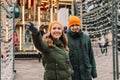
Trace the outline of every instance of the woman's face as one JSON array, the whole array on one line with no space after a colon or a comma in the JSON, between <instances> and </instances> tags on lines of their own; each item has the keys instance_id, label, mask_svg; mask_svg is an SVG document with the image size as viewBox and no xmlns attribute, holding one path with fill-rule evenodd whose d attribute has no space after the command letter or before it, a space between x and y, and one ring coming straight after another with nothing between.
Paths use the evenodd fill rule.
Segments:
<instances>
[{"instance_id":1,"label":"woman's face","mask_svg":"<svg viewBox=\"0 0 120 80\"><path fill-rule=\"evenodd\" d=\"M61 37L63 29L62 28L59 24L54 24L51 29L51 36L55 39L59 40L60 36Z\"/></svg>"}]
</instances>

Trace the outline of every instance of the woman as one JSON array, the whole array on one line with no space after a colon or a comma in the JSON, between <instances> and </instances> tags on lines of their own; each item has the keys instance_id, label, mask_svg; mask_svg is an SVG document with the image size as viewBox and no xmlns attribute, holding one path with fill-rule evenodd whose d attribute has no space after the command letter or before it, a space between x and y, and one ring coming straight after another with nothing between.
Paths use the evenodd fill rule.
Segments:
<instances>
[{"instance_id":1,"label":"woman","mask_svg":"<svg viewBox=\"0 0 120 80\"><path fill-rule=\"evenodd\" d=\"M72 68L71 64L70 63L68 54L69 48L68 50L67 40L65 35L63 31L63 28L60 22L56 21L53 22L51 22L48 27L48 31L47 33L43 35L43 38L40 33L40 31L39 33L37 29L36 29L32 23L30 23L29 29L32 33L32 36L34 44L37 49L42 52L43 58L43 65L45 69L44 78L44 80L71 80Z\"/></svg>"},{"instance_id":2,"label":"woman","mask_svg":"<svg viewBox=\"0 0 120 80\"><path fill-rule=\"evenodd\" d=\"M106 44L105 40L105 36L103 35L102 34L100 38L99 38L98 42L100 49L101 53L104 54L105 50L105 42ZM106 47L106 49L107 49L107 48Z\"/></svg>"},{"instance_id":3,"label":"woman","mask_svg":"<svg viewBox=\"0 0 120 80\"><path fill-rule=\"evenodd\" d=\"M18 51L18 46L19 42L17 32L15 30L14 35L14 41L15 51Z\"/></svg>"}]
</instances>

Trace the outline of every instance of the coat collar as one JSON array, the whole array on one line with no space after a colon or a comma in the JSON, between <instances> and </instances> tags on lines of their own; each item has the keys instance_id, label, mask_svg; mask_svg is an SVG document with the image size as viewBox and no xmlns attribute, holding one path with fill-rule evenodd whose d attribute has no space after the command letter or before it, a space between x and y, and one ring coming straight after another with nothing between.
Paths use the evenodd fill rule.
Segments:
<instances>
[{"instance_id":1,"label":"coat collar","mask_svg":"<svg viewBox=\"0 0 120 80\"><path fill-rule=\"evenodd\" d=\"M76 38L80 37L83 33L81 29L80 28L79 32L73 32L69 29L68 33L71 37Z\"/></svg>"},{"instance_id":2,"label":"coat collar","mask_svg":"<svg viewBox=\"0 0 120 80\"><path fill-rule=\"evenodd\" d=\"M63 46L63 44L61 40L53 40L53 44L55 44L57 46Z\"/></svg>"}]
</instances>

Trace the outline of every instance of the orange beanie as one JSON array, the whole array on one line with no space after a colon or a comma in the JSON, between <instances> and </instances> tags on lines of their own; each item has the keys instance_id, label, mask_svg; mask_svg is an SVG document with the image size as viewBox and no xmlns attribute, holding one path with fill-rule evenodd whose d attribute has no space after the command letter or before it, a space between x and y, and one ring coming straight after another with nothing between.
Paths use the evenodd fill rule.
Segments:
<instances>
[{"instance_id":1,"label":"orange beanie","mask_svg":"<svg viewBox=\"0 0 120 80\"><path fill-rule=\"evenodd\" d=\"M48 31L50 31L52 26L55 24L59 24L62 28L62 24L61 23L57 21L54 21L50 23L48 27Z\"/></svg>"},{"instance_id":2,"label":"orange beanie","mask_svg":"<svg viewBox=\"0 0 120 80\"><path fill-rule=\"evenodd\" d=\"M68 25L70 27L75 24L79 25L81 28L81 19L80 21L79 17L75 16L72 16L69 18Z\"/></svg>"}]
</instances>

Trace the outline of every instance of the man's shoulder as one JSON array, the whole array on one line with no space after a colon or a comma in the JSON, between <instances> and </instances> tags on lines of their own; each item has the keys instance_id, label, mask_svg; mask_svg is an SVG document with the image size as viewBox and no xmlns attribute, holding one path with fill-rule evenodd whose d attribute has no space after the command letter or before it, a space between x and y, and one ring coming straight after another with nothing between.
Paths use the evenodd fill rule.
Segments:
<instances>
[{"instance_id":1,"label":"man's shoulder","mask_svg":"<svg viewBox=\"0 0 120 80\"><path fill-rule=\"evenodd\" d=\"M83 36L87 38L90 38L89 35L88 35L83 32Z\"/></svg>"}]
</instances>

